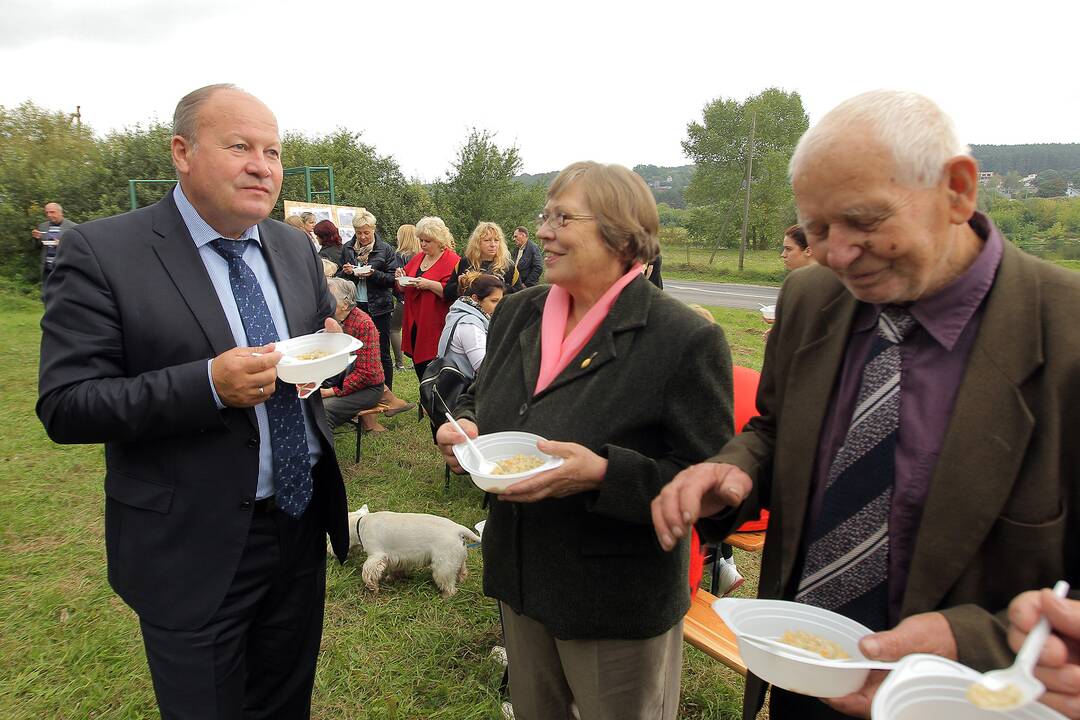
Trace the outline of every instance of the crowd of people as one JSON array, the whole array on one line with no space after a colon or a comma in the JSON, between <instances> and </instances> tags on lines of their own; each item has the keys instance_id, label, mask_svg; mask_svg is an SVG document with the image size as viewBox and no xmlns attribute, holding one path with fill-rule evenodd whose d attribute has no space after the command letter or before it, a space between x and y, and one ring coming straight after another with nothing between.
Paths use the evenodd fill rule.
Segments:
<instances>
[{"instance_id":1,"label":"crowd of people","mask_svg":"<svg viewBox=\"0 0 1080 720\"><path fill-rule=\"evenodd\" d=\"M516 429L545 437L538 448L564 462L490 497L482 547L484 593L498 602L505 638L512 708L517 718L674 718L678 713L690 537L717 544L742 523L771 511L757 594L827 607L874 630L859 643L866 657L886 661L921 651L956 659L980 671L1005 666L1041 616L1054 628L1035 674L1047 686L1042 703L1080 719L1080 595L1060 600L1044 589L1060 579L1079 582L1080 453L1067 435L1080 400L1080 348L1071 312L1080 299L1080 277L1017 251L976 208L978 167L939 108L917 94L879 91L851 98L823 117L801 139L789 166L800 223L785 233L782 258L789 268L766 345L755 418L733 428L732 357L722 327L661 291L657 205L643 179L619 165L571 163L552 182L535 231L544 255L517 226L511 249L498 223L480 222L459 257L447 223L435 216L396 229L396 248L381 239L373 213L357 212L349 243L332 223L300 215L285 224L269 220L283 180L277 119L260 100L228 84L188 93L176 107L171 152L179 184L157 205L66 229L45 283L38 415L54 442L106 444L105 537L110 584L138 616L155 693L163 717L308 717L322 630L327 538L339 562L349 551L346 490L335 455L332 427L381 402L397 413L410 405L393 393L393 377L408 356L419 379L435 358L447 359L472 381L453 409L468 436ZM349 333L364 343L352 366L308 397L277 378L275 341L320 330ZM874 671L861 691L825 702L773 687L768 702L772 720L866 716L885 671ZM745 687L743 718L755 718L768 687L751 673ZM445 423L433 431L445 463L460 472L452 446L464 439Z\"/></svg>"}]
</instances>

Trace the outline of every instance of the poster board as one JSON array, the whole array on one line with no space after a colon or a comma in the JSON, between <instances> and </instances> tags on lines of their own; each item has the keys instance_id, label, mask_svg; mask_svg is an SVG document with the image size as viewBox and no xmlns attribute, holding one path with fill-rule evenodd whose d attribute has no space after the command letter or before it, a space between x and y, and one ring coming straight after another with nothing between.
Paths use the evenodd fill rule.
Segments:
<instances>
[{"instance_id":1,"label":"poster board","mask_svg":"<svg viewBox=\"0 0 1080 720\"><path fill-rule=\"evenodd\" d=\"M330 219L337 226L343 242L348 242L354 237L355 233L352 222L360 208L352 206L345 206L284 200L284 216L298 215L304 212L312 212L318 221Z\"/></svg>"}]
</instances>

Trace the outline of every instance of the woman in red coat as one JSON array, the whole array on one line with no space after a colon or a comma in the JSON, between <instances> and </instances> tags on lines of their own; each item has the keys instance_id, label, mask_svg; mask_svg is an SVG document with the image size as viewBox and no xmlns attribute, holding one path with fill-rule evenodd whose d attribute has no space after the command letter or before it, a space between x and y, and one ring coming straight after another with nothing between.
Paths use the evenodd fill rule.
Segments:
<instances>
[{"instance_id":1,"label":"woman in red coat","mask_svg":"<svg viewBox=\"0 0 1080 720\"><path fill-rule=\"evenodd\" d=\"M453 250L454 240L444 222L439 217L424 217L416 225L415 231L422 251L413 256L404 268L396 271L399 281L405 296L405 308L402 323L402 346L404 354L412 358L416 375L421 379L428 363L436 357L438 343L449 308L455 298L444 298L446 284L450 279L460 258Z\"/></svg>"}]
</instances>

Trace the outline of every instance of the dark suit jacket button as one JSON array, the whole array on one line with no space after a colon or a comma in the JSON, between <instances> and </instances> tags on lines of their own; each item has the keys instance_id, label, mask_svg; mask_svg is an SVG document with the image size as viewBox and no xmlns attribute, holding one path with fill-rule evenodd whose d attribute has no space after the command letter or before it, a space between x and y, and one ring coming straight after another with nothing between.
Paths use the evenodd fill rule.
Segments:
<instances>
[{"instance_id":1,"label":"dark suit jacket button","mask_svg":"<svg viewBox=\"0 0 1080 720\"><path fill-rule=\"evenodd\" d=\"M248 448L257 448L259 444L258 438L249 438L246 444Z\"/></svg>"},{"instance_id":2,"label":"dark suit jacket button","mask_svg":"<svg viewBox=\"0 0 1080 720\"><path fill-rule=\"evenodd\" d=\"M528 410L528 402L523 402L519 409L519 416L523 416Z\"/></svg>"},{"instance_id":3,"label":"dark suit jacket button","mask_svg":"<svg viewBox=\"0 0 1080 720\"><path fill-rule=\"evenodd\" d=\"M244 498L241 503L240 506L241 509L250 509L253 504L253 500L250 498Z\"/></svg>"}]
</instances>

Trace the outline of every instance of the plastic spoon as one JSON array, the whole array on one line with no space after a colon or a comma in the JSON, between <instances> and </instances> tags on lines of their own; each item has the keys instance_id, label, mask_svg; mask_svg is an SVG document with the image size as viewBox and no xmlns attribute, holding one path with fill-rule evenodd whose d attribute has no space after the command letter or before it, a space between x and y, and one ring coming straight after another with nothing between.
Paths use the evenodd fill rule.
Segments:
<instances>
[{"instance_id":1,"label":"plastic spoon","mask_svg":"<svg viewBox=\"0 0 1080 720\"><path fill-rule=\"evenodd\" d=\"M1007 710L1021 707L1037 700L1045 690L1045 686L1033 676L1033 669L1050 632L1049 623L1044 615L1038 622L1024 641L1013 664L1009 667L984 673L979 681L972 686L972 690L978 687L983 689L994 702L992 710ZM1060 598L1065 597L1070 588L1068 581L1061 580L1056 583L1053 589L1054 594Z\"/></svg>"},{"instance_id":2,"label":"plastic spoon","mask_svg":"<svg viewBox=\"0 0 1080 720\"><path fill-rule=\"evenodd\" d=\"M834 658L826 658L818 653L763 636L739 633L739 639L765 650L783 652L813 660L841 663L846 667L865 669L892 670L899 664L895 662Z\"/></svg>"},{"instance_id":3,"label":"plastic spoon","mask_svg":"<svg viewBox=\"0 0 1080 720\"><path fill-rule=\"evenodd\" d=\"M479 473L486 475L491 475L496 468L496 464L485 458L479 449L468 436L460 425L453 417L452 413L440 395L436 391L435 395L439 400L446 412L447 421L465 438L465 442L472 452L477 460L477 469Z\"/></svg>"}]
</instances>

